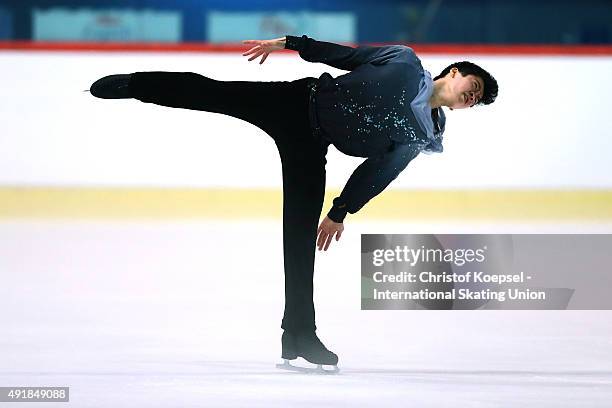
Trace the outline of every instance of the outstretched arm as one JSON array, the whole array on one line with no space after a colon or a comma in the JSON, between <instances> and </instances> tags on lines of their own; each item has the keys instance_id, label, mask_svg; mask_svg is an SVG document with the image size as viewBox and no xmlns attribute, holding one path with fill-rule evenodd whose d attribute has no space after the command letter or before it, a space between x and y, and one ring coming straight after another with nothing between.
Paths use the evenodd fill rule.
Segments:
<instances>
[{"instance_id":1,"label":"outstretched arm","mask_svg":"<svg viewBox=\"0 0 612 408\"><path fill-rule=\"evenodd\" d=\"M300 37L288 35L286 38L285 48L298 51L301 58L310 62L320 62L336 68L350 71L363 64L371 63L375 65L380 65L395 62L405 62L406 53L412 52L410 48L402 45L374 46L363 46L353 47L327 42L315 40L304 35Z\"/></svg>"},{"instance_id":2,"label":"outstretched arm","mask_svg":"<svg viewBox=\"0 0 612 408\"><path fill-rule=\"evenodd\" d=\"M405 62L408 54L412 53L411 48L401 45L377 46L365 46L351 47L338 44L315 40L304 35L300 37L288 35L285 37L268 40L245 40L241 42L254 46L241 55L246 56L251 55L249 61L263 55L260 64L264 62L270 53L282 49L289 49L298 51L301 58L309 62L320 62L336 68L350 71L363 64L371 63L375 65L380 65L395 62Z\"/></svg>"}]
</instances>

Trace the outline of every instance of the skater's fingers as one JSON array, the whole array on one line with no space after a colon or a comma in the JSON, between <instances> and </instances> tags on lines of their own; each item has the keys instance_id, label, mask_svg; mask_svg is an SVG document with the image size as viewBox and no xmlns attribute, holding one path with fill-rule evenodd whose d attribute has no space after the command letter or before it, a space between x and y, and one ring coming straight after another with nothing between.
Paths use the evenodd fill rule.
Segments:
<instances>
[{"instance_id":1,"label":"skater's fingers","mask_svg":"<svg viewBox=\"0 0 612 408\"><path fill-rule=\"evenodd\" d=\"M260 49L259 49L252 52L253 55L250 59L249 57L249 61L253 61L256 58L260 56L264 52Z\"/></svg>"},{"instance_id":2,"label":"skater's fingers","mask_svg":"<svg viewBox=\"0 0 612 408\"><path fill-rule=\"evenodd\" d=\"M268 57L269 53L265 53L260 62L260 64L264 64L263 63L266 59Z\"/></svg>"},{"instance_id":3,"label":"skater's fingers","mask_svg":"<svg viewBox=\"0 0 612 408\"><path fill-rule=\"evenodd\" d=\"M326 252L332 242L333 234L329 234L326 238L325 247L324 249Z\"/></svg>"},{"instance_id":4,"label":"skater's fingers","mask_svg":"<svg viewBox=\"0 0 612 408\"><path fill-rule=\"evenodd\" d=\"M342 234L342 230L340 230L336 232L336 240L337 242L340 238Z\"/></svg>"},{"instance_id":5,"label":"skater's fingers","mask_svg":"<svg viewBox=\"0 0 612 408\"><path fill-rule=\"evenodd\" d=\"M323 231L320 238L319 249L319 250L323 250L324 247L330 235L325 231Z\"/></svg>"},{"instance_id":6,"label":"skater's fingers","mask_svg":"<svg viewBox=\"0 0 612 408\"><path fill-rule=\"evenodd\" d=\"M243 55L245 55L251 52L257 48L257 46L253 47L243 53Z\"/></svg>"},{"instance_id":7,"label":"skater's fingers","mask_svg":"<svg viewBox=\"0 0 612 408\"><path fill-rule=\"evenodd\" d=\"M250 54L254 52L260 47L258 46L256 46L252 48L242 54L243 55L245 56Z\"/></svg>"},{"instance_id":8,"label":"skater's fingers","mask_svg":"<svg viewBox=\"0 0 612 408\"><path fill-rule=\"evenodd\" d=\"M325 232L322 230L321 230L318 236L317 242L317 246L319 250L321 250L323 239Z\"/></svg>"},{"instance_id":9,"label":"skater's fingers","mask_svg":"<svg viewBox=\"0 0 612 408\"><path fill-rule=\"evenodd\" d=\"M255 53L252 57L247 60L250 61L251 61L255 59L264 53L262 52L264 51L258 50L257 53Z\"/></svg>"}]
</instances>

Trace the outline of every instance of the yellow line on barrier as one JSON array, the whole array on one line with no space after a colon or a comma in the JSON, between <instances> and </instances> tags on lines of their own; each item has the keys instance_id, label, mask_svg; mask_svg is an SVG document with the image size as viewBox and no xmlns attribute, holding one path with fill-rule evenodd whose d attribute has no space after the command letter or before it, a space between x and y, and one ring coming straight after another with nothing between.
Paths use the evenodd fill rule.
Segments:
<instances>
[{"instance_id":1,"label":"yellow line on barrier","mask_svg":"<svg viewBox=\"0 0 612 408\"><path fill-rule=\"evenodd\" d=\"M18 187L0 187L0 218L211 218L226 219L249 218L280 218L282 213L282 191L278 189L214 189L164 188ZM612 190L403 190L391 189L376 197L355 215L349 215L355 219L457 219L504 220L514 219L531 220L572 220L607 221L612 220ZM323 213L327 212L332 200L340 192L336 190L326 193Z\"/></svg>"}]
</instances>

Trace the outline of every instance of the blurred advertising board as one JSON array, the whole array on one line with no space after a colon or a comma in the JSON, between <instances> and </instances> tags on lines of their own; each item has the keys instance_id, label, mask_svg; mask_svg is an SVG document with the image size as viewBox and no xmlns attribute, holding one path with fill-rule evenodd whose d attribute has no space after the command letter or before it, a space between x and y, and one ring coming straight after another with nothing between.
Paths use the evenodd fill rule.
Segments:
<instances>
[{"instance_id":1,"label":"blurred advertising board","mask_svg":"<svg viewBox=\"0 0 612 408\"><path fill-rule=\"evenodd\" d=\"M237 42L244 39L266 39L280 37L288 34L295 35L306 34L314 38L323 38L327 41L338 42L355 42L357 38L357 18L355 14L350 12L309 12L305 11L295 12L228 12L214 11L208 13L206 17L207 37L208 42Z\"/></svg>"},{"instance_id":2,"label":"blurred advertising board","mask_svg":"<svg viewBox=\"0 0 612 408\"><path fill-rule=\"evenodd\" d=\"M34 9L33 14L33 40L40 41L52 41L137 42L166 42L173 43L180 42L182 38L182 17L180 11L162 11L117 9L97 10L85 9L71 10L59 8L52 9Z\"/></svg>"},{"instance_id":3,"label":"blurred advertising board","mask_svg":"<svg viewBox=\"0 0 612 408\"><path fill-rule=\"evenodd\" d=\"M10 11L4 8L0 7L0 39L5 40L12 39L13 35L12 15Z\"/></svg>"}]
</instances>

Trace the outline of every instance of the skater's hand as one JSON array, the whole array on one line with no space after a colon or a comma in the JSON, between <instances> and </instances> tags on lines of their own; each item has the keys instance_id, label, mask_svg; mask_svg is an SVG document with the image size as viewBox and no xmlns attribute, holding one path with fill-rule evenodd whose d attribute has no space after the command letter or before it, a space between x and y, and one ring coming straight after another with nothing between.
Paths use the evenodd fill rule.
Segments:
<instances>
[{"instance_id":1,"label":"skater's hand","mask_svg":"<svg viewBox=\"0 0 612 408\"><path fill-rule=\"evenodd\" d=\"M279 50L284 49L285 45L285 37L269 40L243 40L242 43L247 44L256 45L246 52L241 55L246 56L252 54L254 55L248 59L249 62L263 54L263 56L259 63L261 64L265 61L267 57L271 52Z\"/></svg>"},{"instance_id":2,"label":"skater's hand","mask_svg":"<svg viewBox=\"0 0 612 408\"><path fill-rule=\"evenodd\" d=\"M323 249L326 251L331 243L335 233L336 241L339 240L344 229L343 223L336 223L326 216L323 220L318 228L317 235L318 235L317 244L319 250Z\"/></svg>"}]
</instances>

